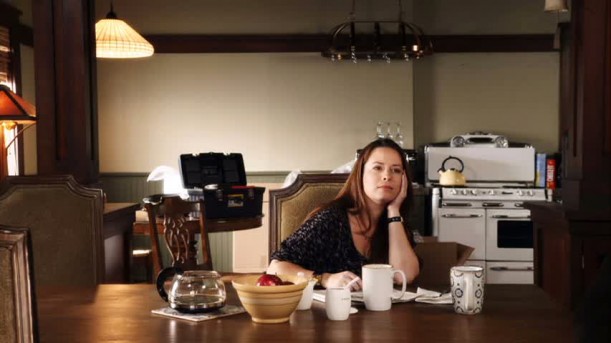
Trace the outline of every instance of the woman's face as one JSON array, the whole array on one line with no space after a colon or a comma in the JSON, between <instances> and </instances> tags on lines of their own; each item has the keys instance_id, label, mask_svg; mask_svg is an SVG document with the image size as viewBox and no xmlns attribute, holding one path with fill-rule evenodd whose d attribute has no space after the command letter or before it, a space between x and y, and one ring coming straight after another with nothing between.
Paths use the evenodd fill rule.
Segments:
<instances>
[{"instance_id":1,"label":"woman's face","mask_svg":"<svg viewBox=\"0 0 611 343\"><path fill-rule=\"evenodd\" d=\"M404 171L400 154L392 148L384 147L380 147L374 149L364 165L363 176L363 188L366 196L375 203L381 205L385 205L392 201L398 194L401 188L402 176Z\"/></svg>"}]
</instances>

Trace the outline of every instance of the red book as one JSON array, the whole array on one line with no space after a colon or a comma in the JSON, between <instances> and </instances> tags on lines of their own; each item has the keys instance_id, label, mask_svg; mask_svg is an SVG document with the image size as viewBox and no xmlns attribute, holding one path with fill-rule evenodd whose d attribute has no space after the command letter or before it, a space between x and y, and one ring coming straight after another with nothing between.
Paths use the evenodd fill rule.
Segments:
<instances>
[{"instance_id":1,"label":"red book","mask_svg":"<svg viewBox=\"0 0 611 343\"><path fill-rule=\"evenodd\" d=\"M550 159L547 159L546 178L546 188L551 189L556 189L556 174L557 170L556 165L556 160L552 158L548 158Z\"/></svg>"}]
</instances>

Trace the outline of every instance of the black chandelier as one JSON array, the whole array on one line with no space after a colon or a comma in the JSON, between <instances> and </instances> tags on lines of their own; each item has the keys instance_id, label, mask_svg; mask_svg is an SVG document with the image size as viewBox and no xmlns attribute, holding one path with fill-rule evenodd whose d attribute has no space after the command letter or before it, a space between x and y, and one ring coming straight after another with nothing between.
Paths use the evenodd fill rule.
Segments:
<instances>
[{"instance_id":1,"label":"black chandelier","mask_svg":"<svg viewBox=\"0 0 611 343\"><path fill-rule=\"evenodd\" d=\"M403 17L402 0L398 0L399 15L398 20L364 21L355 19L355 0L352 0L352 10L349 16L350 20L337 26L332 30L328 49L322 52L322 56L329 58L333 61L342 61L347 60L356 63L360 60L365 60L369 62L376 60L383 60L389 63L394 59L398 59L407 61L420 58L433 52L432 43L420 27L412 23L404 22Z\"/></svg>"}]
</instances>

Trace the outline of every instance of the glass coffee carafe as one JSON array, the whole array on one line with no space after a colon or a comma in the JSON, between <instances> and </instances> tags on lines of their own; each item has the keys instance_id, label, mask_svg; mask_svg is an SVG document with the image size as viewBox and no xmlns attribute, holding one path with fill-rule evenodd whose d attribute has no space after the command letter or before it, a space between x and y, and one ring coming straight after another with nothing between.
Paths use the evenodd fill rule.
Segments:
<instances>
[{"instance_id":1,"label":"glass coffee carafe","mask_svg":"<svg viewBox=\"0 0 611 343\"><path fill-rule=\"evenodd\" d=\"M163 270L159 273L157 280L157 290L162 299L168 302L171 308L187 313L196 313L214 310L224 306L226 299L226 290L220 274L216 271L196 270L183 271L175 267L171 267ZM166 281L173 275L172 283L168 286Z\"/></svg>"}]
</instances>

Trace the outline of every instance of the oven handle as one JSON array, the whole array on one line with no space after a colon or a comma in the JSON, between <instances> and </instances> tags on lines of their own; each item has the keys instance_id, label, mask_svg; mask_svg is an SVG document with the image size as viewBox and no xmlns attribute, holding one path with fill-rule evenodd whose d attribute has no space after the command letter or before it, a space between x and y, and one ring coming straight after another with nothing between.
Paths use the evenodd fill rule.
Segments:
<instances>
[{"instance_id":1,"label":"oven handle","mask_svg":"<svg viewBox=\"0 0 611 343\"><path fill-rule=\"evenodd\" d=\"M499 215L492 215L491 218L498 219L531 219L530 215L524 216L517 216Z\"/></svg>"},{"instance_id":2,"label":"oven handle","mask_svg":"<svg viewBox=\"0 0 611 343\"><path fill-rule=\"evenodd\" d=\"M496 266L494 267L490 267L490 270L495 271L533 271L534 269L533 267L529 266L522 268L510 267L500 266Z\"/></svg>"},{"instance_id":3,"label":"oven handle","mask_svg":"<svg viewBox=\"0 0 611 343\"><path fill-rule=\"evenodd\" d=\"M504 205L503 203L495 202L485 202L481 204L483 205L481 206L486 207L504 207Z\"/></svg>"},{"instance_id":4,"label":"oven handle","mask_svg":"<svg viewBox=\"0 0 611 343\"><path fill-rule=\"evenodd\" d=\"M470 203L449 203L443 202L442 205L444 207L470 207L473 205Z\"/></svg>"},{"instance_id":5,"label":"oven handle","mask_svg":"<svg viewBox=\"0 0 611 343\"><path fill-rule=\"evenodd\" d=\"M484 215L478 214L461 215L453 214L443 214L442 217L445 218L478 218L483 216Z\"/></svg>"}]
</instances>

